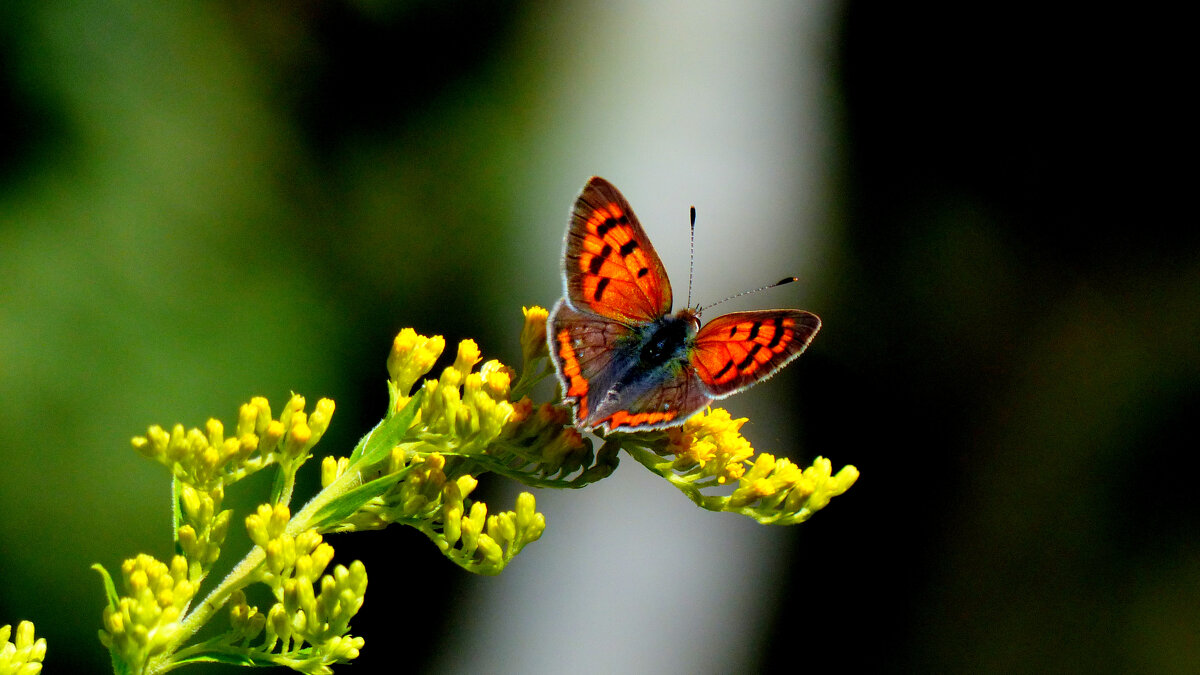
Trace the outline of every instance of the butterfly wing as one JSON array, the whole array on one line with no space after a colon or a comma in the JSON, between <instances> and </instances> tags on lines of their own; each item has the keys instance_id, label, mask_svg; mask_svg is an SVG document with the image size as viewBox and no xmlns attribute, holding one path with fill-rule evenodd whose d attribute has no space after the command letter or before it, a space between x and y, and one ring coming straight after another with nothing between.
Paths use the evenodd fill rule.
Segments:
<instances>
[{"instance_id":1,"label":"butterfly wing","mask_svg":"<svg viewBox=\"0 0 1200 675\"><path fill-rule=\"evenodd\" d=\"M678 369L663 370L621 389L619 394L602 401L595 415L597 425L603 425L607 430L625 432L658 429L678 425L711 403L713 399L689 363L684 362Z\"/></svg>"},{"instance_id":2,"label":"butterfly wing","mask_svg":"<svg viewBox=\"0 0 1200 675\"><path fill-rule=\"evenodd\" d=\"M709 404L712 399L687 358L672 359L648 369L640 358L646 343L654 337L657 324L628 325L585 312L576 311L560 299L548 318L548 338L551 354L566 400L574 405L576 424L584 430L600 426L612 431L629 431L655 429L677 424ZM678 321L672 317L663 321Z\"/></svg>"},{"instance_id":3,"label":"butterfly wing","mask_svg":"<svg viewBox=\"0 0 1200 675\"><path fill-rule=\"evenodd\" d=\"M574 308L629 324L654 320L671 312L672 292L664 267L627 201L611 183L600 177L591 177L575 202L565 241L565 294Z\"/></svg>"},{"instance_id":4,"label":"butterfly wing","mask_svg":"<svg viewBox=\"0 0 1200 675\"><path fill-rule=\"evenodd\" d=\"M564 300L559 300L548 317L548 331L549 351L562 386L563 398L574 404L577 424L587 429L598 424L592 417L597 407L614 384L620 372L627 369L630 356L618 347L629 341L634 329L624 324L587 313L575 311Z\"/></svg>"},{"instance_id":5,"label":"butterfly wing","mask_svg":"<svg viewBox=\"0 0 1200 675\"><path fill-rule=\"evenodd\" d=\"M821 326L820 319L814 314L799 310L781 309L730 313L717 318L702 327L698 333L690 360L705 388L715 398L723 398L771 376L804 351Z\"/></svg>"}]
</instances>

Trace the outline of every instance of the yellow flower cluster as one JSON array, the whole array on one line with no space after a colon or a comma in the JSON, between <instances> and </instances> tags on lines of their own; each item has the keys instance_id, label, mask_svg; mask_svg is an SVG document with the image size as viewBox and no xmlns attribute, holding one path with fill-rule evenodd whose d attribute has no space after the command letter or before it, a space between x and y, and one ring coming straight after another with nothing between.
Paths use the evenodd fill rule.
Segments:
<instances>
[{"instance_id":1,"label":"yellow flower cluster","mask_svg":"<svg viewBox=\"0 0 1200 675\"><path fill-rule=\"evenodd\" d=\"M224 425L216 419L210 419L202 432L199 428L186 429L178 423L168 432L158 425L150 426L146 436L135 437L131 443L138 452L167 466L180 481L200 489L207 489L230 484L276 461L287 465L301 462L327 429L334 410L334 402L329 399L321 399L310 416L304 412L305 398L294 394L281 412L279 419L273 419L267 398L256 397L240 408L234 435L226 438Z\"/></svg>"},{"instance_id":2,"label":"yellow flower cluster","mask_svg":"<svg viewBox=\"0 0 1200 675\"><path fill-rule=\"evenodd\" d=\"M739 480L739 485L727 502L732 510L757 505L761 514L772 522L787 524L802 522L827 505L831 498L842 494L857 480L860 472L853 466L845 466L835 475L830 461L822 457L816 458L811 466L803 469L786 458L778 458L763 452L756 459L753 465Z\"/></svg>"},{"instance_id":3,"label":"yellow flower cluster","mask_svg":"<svg viewBox=\"0 0 1200 675\"><path fill-rule=\"evenodd\" d=\"M183 523L177 530L177 540L180 548L189 562L189 580L195 583L202 579L218 558L232 518L232 510L220 510L225 490L219 485L209 490L201 490L183 483L179 493L180 513Z\"/></svg>"},{"instance_id":4,"label":"yellow flower cluster","mask_svg":"<svg viewBox=\"0 0 1200 675\"><path fill-rule=\"evenodd\" d=\"M668 429L668 450L677 457L674 468L680 471L687 471L699 466L701 475L714 478L721 484L740 478L745 470L744 462L754 455L752 445L739 433L747 418L733 419L726 409L717 408L694 415L681 426Z\"/></svg>"},{"instance_id":5,"label":"yellow flower cluster","mask_svg":"<svg viewBox=\"0 0 1200 675\"><path fill-rule=\"evenodd\" d=\"M174 556L169 566L144 553L122 563L122 573L127 594L105 608L103 614L103 630L99 633L102 643L122 658L123 662L132 666L133 672L139 672L147 660L166 649L176 637L180 628L180 620L192 599L197 587L188 579L188 563L182 556Z\"/></svg>"},{"instance_id":6,"label":"yellow flower cluster","mask_svg":"<svg viewBox=\"0 0 1200 675\"><path fill-rule=\"evenodd\" d=\"M447 458L436 452L426 456L409 456L398 446L393 451L390 461L390 472L394 473L402 470L408 462L411 468L406 478L390 496L389 502L392 506L396 517L420 517L438 503L446 484L445 466ZM469 475L462 478L473 480Z\"/></svg>"},{"instance_id":7,"label":"yellow flower cluster","mask_svg":"<svg viewBox=\"0 0 1200 675\"><path fill-rule=\"evenodd\" d=\"M536 511L535 498L530 492L523 492L518 495L514 511L508 511L488 516L486 504L478 501L471 504L469 512L464 515L465 497L476 486L473 478L468 481L460 480L446 484L443 505L443 529L441 539L434 539L446 547L444 552L466 569L482 574L494 575L500 573L509 561L527 544L539 539L546 526L544 515Z\"/></svg>"},{"instance_id":8,"label":"yellow flower cluster","mask_svg":"<svg viewBox=\"0 0 1200 675\"><path fill-rule=\"evenodd\" d=\"M459 451L464 453L482 449L499 435L503 427L513 413L513 405L507 400L512 372L498 361L492 360L483 364L478 372L471 371L482 358L474 340L465 340L460 343L455 364L444 369L439 380L425 380L422 387L423 393L420 413L417 423L428 433L456 438Z\"/></svg>"},{"instance_id":9,"label":"yellow flower cluster","mask_svg":"<svg viewBox=\"0 0 1200 675\"><path fill-rule=\"evenodd\" d=\"M249 645L250 641L259 635L263 630L266 624L266 616L255 607L248 604L244 591L239 589L233 592L228 603L231 628L230 643L237 644Z\"/></svg>"},{"instance_id":10,"label":"yellow flower cluster","mask_svg":"<svg viewBox=\"0 0 1200 675\"><path fill-rule=\"evenodd\" d=\"M460 454L481 450L497 437L513 413L513 406L508 400L513 371L496 360L487 361L474 372L482 357L476 342L468 339L459 344L454 363L444 369L438 379L425 379L420 387L422 398L419 413L412 424L424 435L440 436L453 443ZM388 359L389 383L394 413L407 406L417 380L429 372L445 347L445 340L440 335L429 339L406 327L397 335Z\"/></svg>"},{"instance_id":11,"label":"yellow flower cluster","mask_svg":"<svg viewBox=\"0 0 1200 675\"><path fill-rule=\"evenodd\" d=\"M31 621L23 621L18 624L15 637L12 636L12 625L0 625L0 675L36 675L42 671L42 662L46 653L46 641L43 637L35 639L35 627Z\"/></svg>"},{"instance_id":12,"label":"yellow flower cluster","mask_svg":"<svg viewBox=\"0 0 1200 675\"><path fill-rule=\"evenodd\" d=\"M393 391L393 412L400 410L408 403L411 390L418 380L431 370L445 348L445 339L441 336L427 337L419 335L411 328L403 328L396 337L387 360L387 368L389 375L389 384Z\"/></svg>"},{"instance_id":13,"label":"yellow flower cluster","mask_svg":"<svg viewBox=\"0 0 1200 675\"><path fill-rule=\"evenodd\" d=\"M252 541L266 552L262 581L272 589L277 601L262 619L257 609L246 604L244 595L232 597L231 618L237 630L249 640L261 626L266 632L263 650L273 653L277 647L284 653L299 651L305 642L314 647L312 668L299 668L305 672L324 672L324 666L356 658L364 643L363 638L346 635L350 621L361 607L367 583L365 567L357 560L348 567L337 565L331 574L324 574L335 553L315 530L307 530L293 536L287 532L291 514L285 505L263 505L245 520Z\"/></svg>"},{"instance_id":14,"label":"yellow flower cluster","mask_svg":"<svg viewBox=\"0 0 1200 675\"><path fill-rule=\"evenodd\" d=\"M404 522L424 532L445 555L464 568L477 573L496 574L527 544L538 539L545 527L545 517L537 512L533 496L526 492L518 496L516 510L489 516L486 504L467 500L479 482L468 473L452 479L446 475L448 458L435 452L425 456L408 454L399 445L391 454L389 473L405 472L405 479L384 497L362 509L351 518L357 529L370 529L383 527L392 522Z\"/></svg>"},{"instance_id":15,"label":"yellow flower cluster","mask_svg":"<svg viewBox=\"0 0 1200 675\"><path fill-rule=\"evenodd\" d=\"M834 475L830 461L819 456L810 467L803 469L787 459L763 453L752 459L755 450L739 431L747 419L733 419L726 410L717 408L696 415L679 427L668 429L663 454L675 458L669 465L660 466L642 451L630 450L633 456L671 481L698 504L711 510L739 512L754 518L761 523L788 524L801 522L826 505L832 497L842 494L857 480L859 473L854 466L846 466ZM737 487L728 497L700 495L699 488L736 482Z\"/></svg>"}]
</instances>

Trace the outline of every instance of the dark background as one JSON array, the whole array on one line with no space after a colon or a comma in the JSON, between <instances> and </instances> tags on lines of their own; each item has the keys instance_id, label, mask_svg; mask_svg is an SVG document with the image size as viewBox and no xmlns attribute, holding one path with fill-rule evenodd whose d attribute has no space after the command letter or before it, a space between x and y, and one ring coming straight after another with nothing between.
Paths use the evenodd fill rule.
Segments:
<instances>
[{"instance_id":1,"label":"dark background","mask_svg":"<svg viewBox=\"0 0 1200 675\"><path fill-rule=\"evenodd\" d=\"M1193 193L1182 93L1195 88L1195 72L1176 77L1185 58L1181 19L1139 11L824 3L829 97L818 102L831 153L820 225L829 253L804 269L816 290L803 299L827 328L771 396L793 402L786 453L856 464L861 481L808 524L768 533L782 554L770 584L737 590L761 605L750 641L706 634L662 647L685 652L729 640L712 669L863 669L873 672L1192 672L1200 661L1200 552L1192 460L1200 398L1200 235L1180 196ZM379 417L385 351L400 326L478 340L487 354L515 364L521 304L554 302L557 259L521 249L530 238L558 243L565 219L522 211L532 195L548 214L563 214L587 174L606 170L578 156L563 177L536 168L561 121L546 117L547 84L580 67L554 33L590 17L582 7L513 3L246 3L191 6L6 3L0 10L0 460L0 624L32 619L49 642L48 672L105 669L108 659L94 639L103 595L89 563L117 564L138 551L168 556L165 474L128 449L128 439L151 423L200 425L209 414L231 420L240 401L262 392L280 406L289 390L336 399L339 413L322 449L346 448ZM354 627L368 642L354 672L455 667L445 654L483 639L458 629L485 581L467 579L415 532L384 532L334 539L340 561L362 558L372 574L368 602ZM490 665L507 672L534 671L531 654L503 652ZM565 643L540 645L565 670L589 670ZM581 586L621 584L621 579L583 579L548 591L569 606ZM718 61L727 45L700 33L689 38ZM624 179L626 194L653 198L656 184ZM547 515L551 525L585 533L596 524ZM675 598L677 614L693 612L691 598ZM726 197L712 191L692 198L704 205ZM514 566L539 555L539 541Z\"/></svg>"}]
</instances>

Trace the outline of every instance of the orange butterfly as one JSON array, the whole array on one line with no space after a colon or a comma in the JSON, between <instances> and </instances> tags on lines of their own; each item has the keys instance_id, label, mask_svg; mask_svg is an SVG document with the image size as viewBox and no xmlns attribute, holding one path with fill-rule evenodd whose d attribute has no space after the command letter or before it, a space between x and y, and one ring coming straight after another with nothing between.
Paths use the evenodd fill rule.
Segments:
<instances>
[{"instance_id":1,"label":"orange butterfly","mask_svg":"<svg viewBox=\"0 0 1200 675\"><path fill-rule=\"evenodd\" d=\"M727 313L701 326L698 309L687 307L672 315L672 290L665 269L626 199L605 179L592 176L575 202L564 245L564 299L559 300L548 318L548 346L566 400L573 404L577 427L627 431L655 429L678 425L714 401L741 391L774 374L804 351L822 325L818 316L802 310L782 309Z\"/></svg>"}]
</instances>

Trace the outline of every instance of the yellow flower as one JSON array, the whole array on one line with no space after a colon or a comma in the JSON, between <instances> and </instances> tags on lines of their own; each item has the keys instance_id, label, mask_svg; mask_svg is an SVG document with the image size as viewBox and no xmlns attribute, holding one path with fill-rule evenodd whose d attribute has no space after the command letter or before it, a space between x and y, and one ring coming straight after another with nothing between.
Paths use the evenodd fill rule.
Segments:
<instances>
[{"instance_id":1,"label":"yellow flower","mask_svg":"<svg viewBox=\"0 0 1200 675\"><path fill-rule=\"evenodd\" d=\"M482 356L477 344L474 340L470 339L460 341L456 358L453 367L464 378L471 373L477 363L482 360Z\"/></svg>"},{"instance_id":2,"label":"yellow flower","mask_svg":"<svg viewBox=\"0 0 1200 675\"><path fill-rule=\"evenodd\" d=\"M417 380L430 371L445 347L445 339L441 336L427 337L419 335L412 328L403 328L396 337L387 360L389 378L403 402L399 407L406 403L410 391Z\"/></svg>"},{"instance_id":3,"label":"yellow flower","mask_svg":"<svg viewBox=\"0 0 1200 675\"><path fill-rule=\"evenodd\" d=\"M508 400L513 377L513 371L499 361L494 359L486 362L481 366L479 373L482 379L484 388L489 397L498 400Z\"/></svg>"},{"instance_id":4,"label":"yellow flower","mask_svg":"<svg viewBox=\"0 0 1200 675\"><path fill-rule=\"evenodd\" d=\"M140 554L136 558L128 559L121 565L127 595L119 598L116 604L105 608L103 614L104 629L100 635L101 641L131 666L133 672L139 672L148 659L166 648L178 634L182 614L192 600L196 587L187 579L188 563L182 556L175 556L169 566L148 555Z\"/></svg>"},{"instance_id":5,"label":"yellow flower","mask_svg":"<svg viewBox=\"0 0 1200 675\"><path fill-rule=\"evenodd\" d=\"M334 408L332 399L320 399L311 415L304 411L305 401L303 396L293 394L283 409L278 420L272 419L270 407L265 398L257 397L240 407L233 435L227 438L225 426L218 419L209 419L202 430L197 428L187 429L178 423L168 431L157 425L149 427L146 435L133 438L132 445L138 452L167 466L180 481L202 490L210 490L229 485L277 461L296 464L303 461L328 427Z\"/></svg>"},{"instance_id":6,"label":"yellow flower","mask_svg":"<svg viewBox=\"0 0 1200 675\"><path fill-rule=\"evenodd\" d=\"M248 641L258 636L266 625L266 616L255 607L248 604L244 591L239 589L232 593L228 604L232 631L235 640Z\"/></svg>"},{"instance_id":7,"label":"yellow flower","mask_svg":"<svg viewBox=\"0 0 1200 675\"><path fill-rule=\"evenodd\" d=\"M668 429L668 450L677 457L675 465L678 470L686 470L699 465L702 475L714 477L722 484L740 478L745 470L744 462L753 455L753 448L739 431L748 418L733 419L726 409L716 408L693 416L680 427Z\"/></svg>"},{"instance_id":8,"label":"yellow flower","mask_svg":"<svg viewBox=\"0 0 1200 675\"><path fill-rule=\"evenodd\" d=\"M36 675L41 672L43 659L46 653L46 640L42 638L35 639L34 624L29 621L23 621L18 624L15 637L12 642L9 641L12 636L12 625L0 626L0 673L16 675Z\"/></svg>"},{"instance_id":9,"label":"yellow flower","mask_svg":"<svg viewBox=\"0 0 1200 675\"><path fill-rule=\"evenodd\" d=\"M728 498L728 507L739 508L760 504L764 506L760 515L765 519L785 523L801 522L826 506L833 497L842 494L857 480L859 473L855 466L845 466L833 476L830 460L820 457L816 458L811 466L802 470L785 457L777 459L763 452L741 479L738 487Z\"/></svg>"},{"instance_id":10,"label":"yellow flower","mask_svg":"<svg viewBox=\"0 0 1200 675\"><path fill-rule=\"evenodd\" d=\"M351 463L348 457L335 457L331 455L323 458L321 468L321 484L323 488L327 487L344 474Z\"/></svg>"},{"instance_id":11,"label":"yellow flower","mask_svg":"<svg viewBox=\"0 0 1200 675\"><path fill-rule=\"evenodd\" d=\"M530 362L539 357L548 356L547 334L546 327L548 313L546 309L536 305L528 308L523 307L524 323L521 333L520 342L522 348L523 368L527 369Z\"/></svg>"},{"instance_id":12,"label":"yellow flower","mask_svg":"<svg viewBox=\"0 0 1200 675\"><path fill-rule=\"evenodd\" d=\"M232 518L232 510L219 510L225 493L221 485L209 490L197 489L184 483L180 490L180 502L183 524L179 527L177 535L179 547L189 561L189 580L199 582L218 558Z\"/></svg>"}]
</instances>

